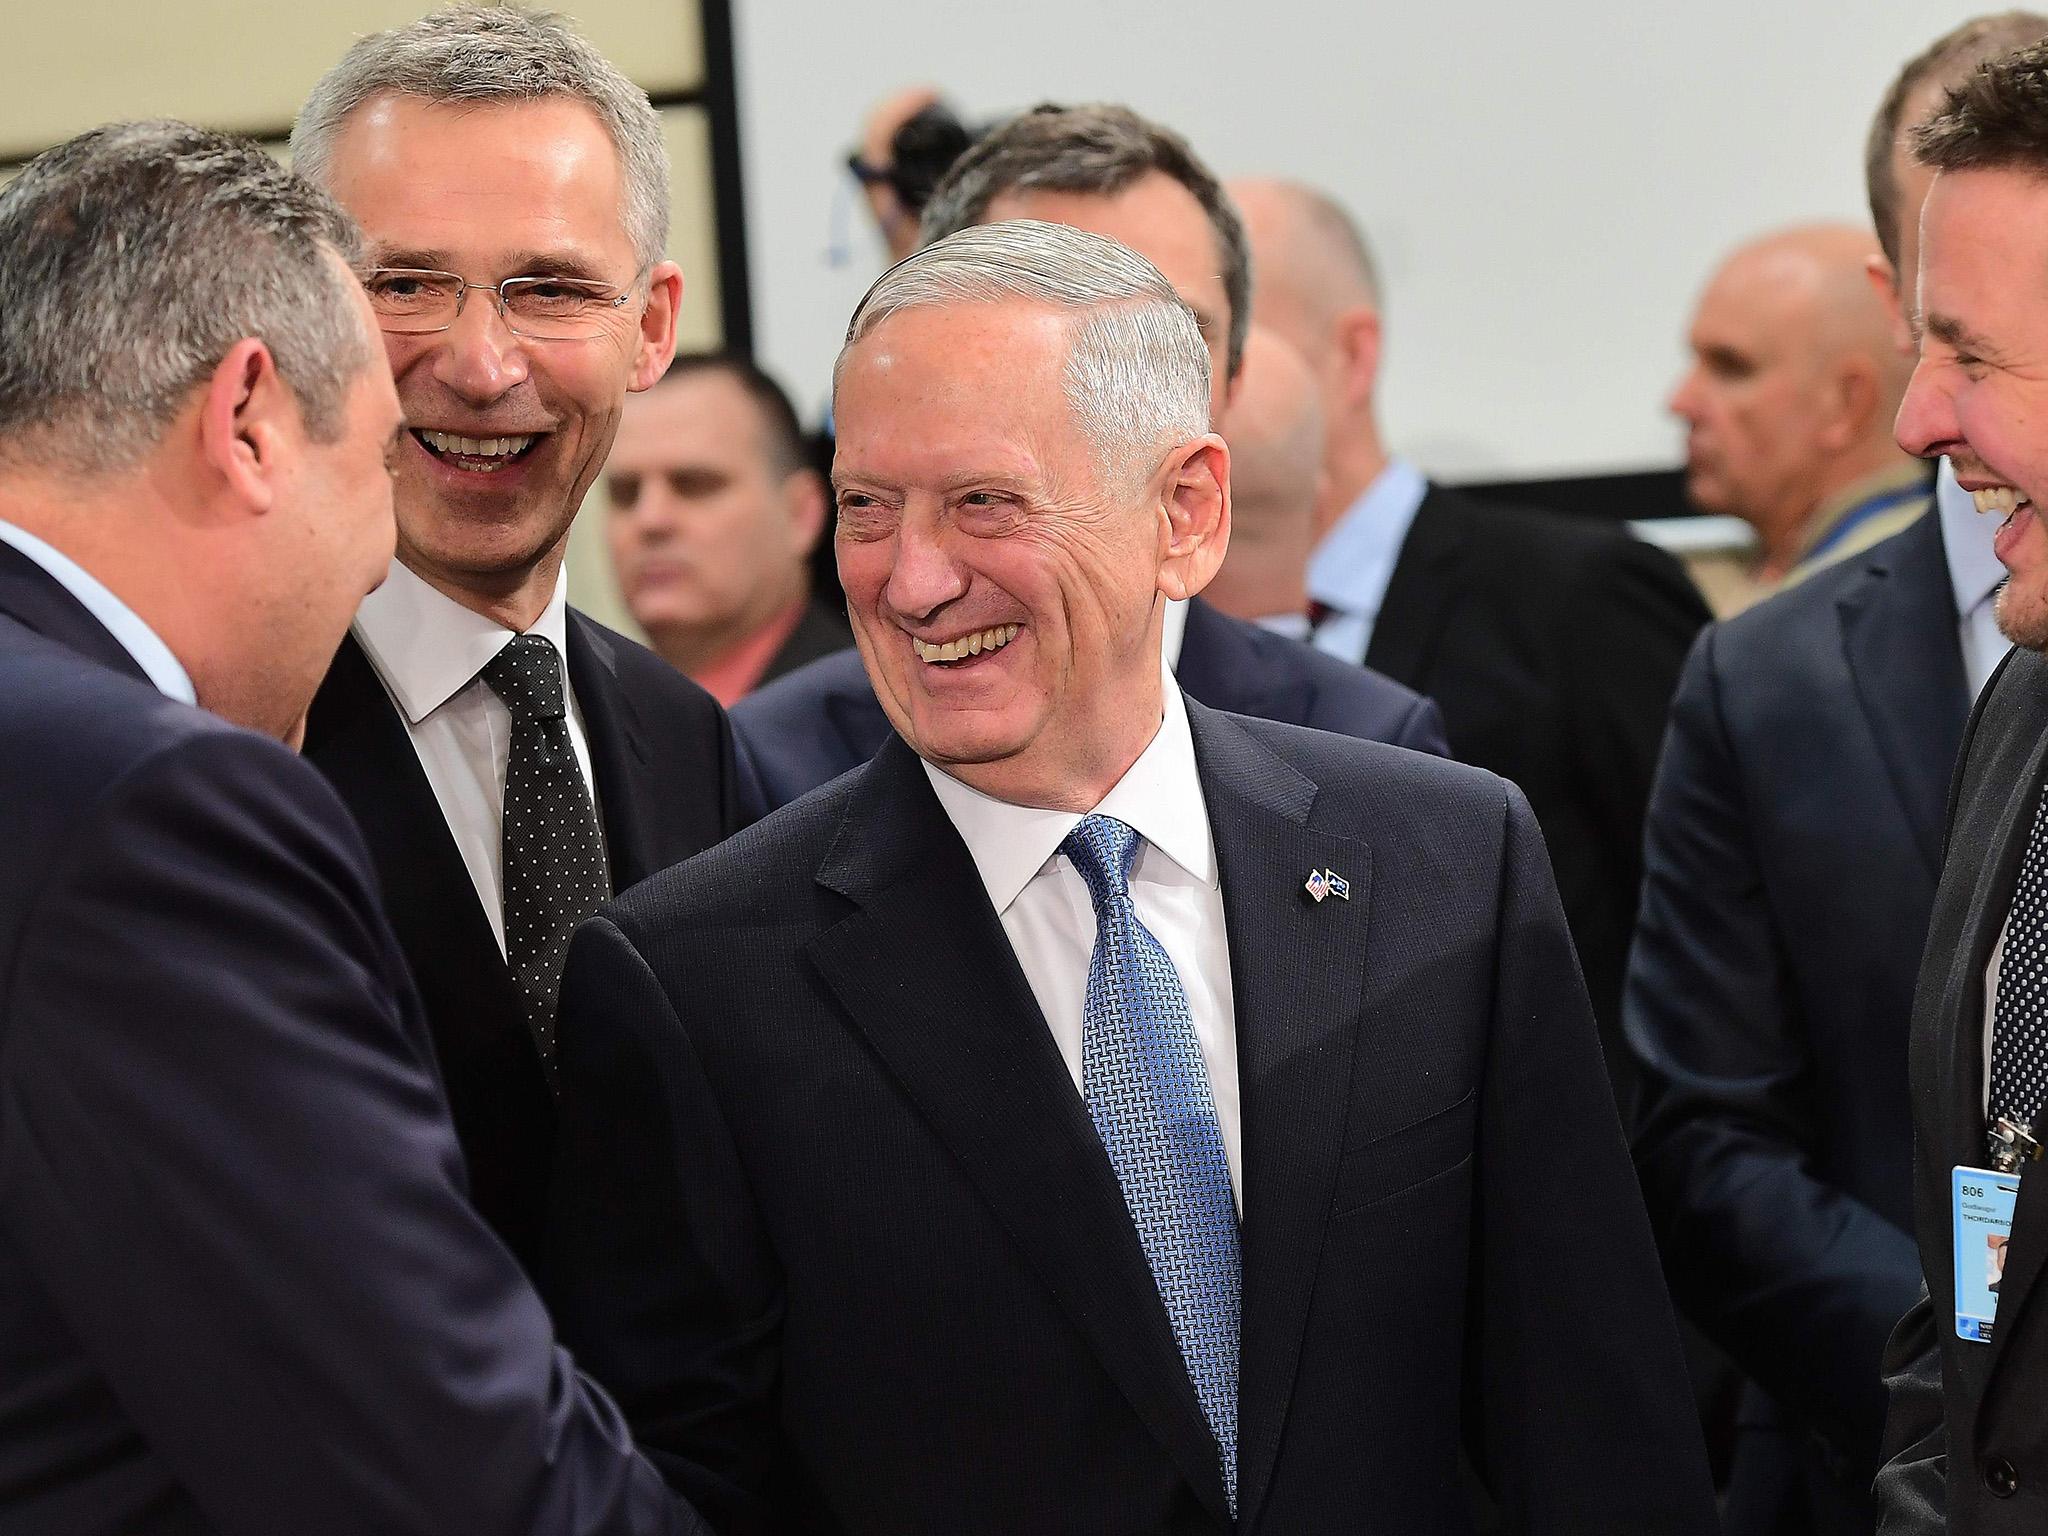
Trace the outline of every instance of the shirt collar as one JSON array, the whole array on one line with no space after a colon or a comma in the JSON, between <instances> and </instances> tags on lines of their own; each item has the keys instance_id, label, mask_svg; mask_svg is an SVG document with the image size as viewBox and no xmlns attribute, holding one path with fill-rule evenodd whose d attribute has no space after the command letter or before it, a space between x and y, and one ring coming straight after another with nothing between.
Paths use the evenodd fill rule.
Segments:
<instances>
[{"instance_id":1,"label":"shirt collar","mask_svg":"<svg viewBox=\"0 0 2048 1536\"><path fill-rule=\"evenodd\" d=\"M1195 879L1212 888L1218 882L1218 866L1184 703L1178 687L1167 677L1162 725L1150 744L1093 810L1131 825L1143 839ZM1082 818L1082 813L1016 805L985 795L927 762L923 767L943 808L965 843L998 916L1003 914L1059 850L1059 845Z\"/></svg>"},{"instance_id":2,"label":"shirt collar","mask_svg":"<svg viewBox=\"0 0 2048 1536\"><path fill-rule=\"evenodd\" d=\"M60 585L90 613L126 651L160 694L184 704L196 704L196 693L186 669L155 631L97 578L53 546L13 524L0 519L0 540L18 550Z\"/></svg>"},{"instance_id":3,"label":"shirt collar","mask_svg":"<svg viewBox=\"0 0 2048 1536\"><path fill-rule=\"evenodd\" d=\"M1994 552L1993 542L2000 519L1977 512L1972 496L1958 484L1951 463L1944 457L1939 467L1935 496L1944 550L1959 618L1968 616L1995 591L2008 574Z\"/></svg>"},{"instance_id":4,"label":"shirt collar","mask_svg":"<svg viewBox=\"0 0 2048 1536\"><path fill-rule=\"evenodd\" d=\"M1309 597L1340 612L1376 616L1395 562L1428 488L1425 476L1409 462L1395 457L1329 529L1313 552L1307 571Z\"/></svg>"},{"instance_id":5,"label":"shirt collar","mask_svg":"<svg viewBox=\"0 0 2048 1536\"><path fill-rule=\"evenodd\" d=\"M1888 500L1901 503L1917 494L1924 495L1926 469L1923 460L1910 460L1860 478L1821 503L1803 529L1795 556L1795 564L1805 561L1825 544L1840 524L1873 501Z\"/></svg>"},{"instance_id":6,"label":"shirt collar","mask_svg":"<svg viewBox=\"0 0 2048 1536\"><path fill-rule=\"evenodd\" d=\"M514 636L514 631L459 604L394 559L384 582L361 603L352 628L410 724L417 724L468 685ZM544 637L566 658L566 566L562 567L549 602L528 632Z\"/></svg>"},{"instance_id":7,"label":"shirt collar","mask_svg":"<svg viewBox=\"0 0 2048 1536\"><path fill-rule=\"evenodd\" d=\"M1162 653L1165 666L1169 674L1176 671L1184 640L1188 610L1188 599L1167 599L1162 624Z\"/></svg>"}]
</instances>

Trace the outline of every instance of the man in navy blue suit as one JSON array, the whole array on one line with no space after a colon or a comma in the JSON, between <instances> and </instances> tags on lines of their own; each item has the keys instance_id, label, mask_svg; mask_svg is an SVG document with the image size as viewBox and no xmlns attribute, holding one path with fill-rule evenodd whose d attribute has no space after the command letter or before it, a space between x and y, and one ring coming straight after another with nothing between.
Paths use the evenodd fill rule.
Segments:
<instances>
[{"instance_id":1,"label":"man in navy blue suit","mask_svg":"<svg viewBox=\"0 0 2048 1536\"><path fill-rule=\"evenodd\" d=\"M1164 605L1205 585L1229 539L1228 447L1210 430L1209 372L1197 323L1159 272L1123 246L1053 222L1007 221L957 232L891 269L858 310L836 377L838 557L858 646L897 733L868 764L617 900L579 930L564 977L562 1132L541 1279L566 1340L618 1396L646 1450L722 1530L870 1536L1446 1534L1470 1529L1459 1458L1466 1447L1517 1536L1694 1536L1715 1526L1706 1469L1671 1316L1537 823L1513 785L1438 757L1205 708L1162 671Z\"/></svg>"},{"instance_id":2,"label":"man in navy blue suit","mask_svg":"<svg viewBox=\"0 0 2048 1536\"><path fill-rule=\"evenodd\" d=\"M472 1207L432 1048L357 829L321 776L287 750L354 607L384 572L395 539L388 468L402 420L368 306L350 268L359 237L345 213L253 146L174 123L100 129L46 153L0 196L0 877L0 1529L50 1536L699 1531L637 1456L613 1406L577 1375L515 1263Z\"/></svg>"},{"instance_id":3,"label":"man in navy blue suit","mask_svg":"<svg viewBox=\"0 0 2048 1536\"><path fill-rule=\"evenodd\" d=\"M1196 314L1212 362L1212 405L1220 419L1239 377L1250 316L1250 256L1241 220L1227 193L1181 138L1121 107L1082 107L1025 112L991 133L957 162L926 206L922 237L927 243L971 225L1023 217L1059 222L1118 241L1152 261ZM1189 695L1212 707L1448 755L1443 724L1433 703L1389 678L1223 614L1197 598L1168 610L1163 642L1168 663ZM892 731L854 652L849 649L800 669L735 705L732 717L755 814L773 809L872 757Z\"/></svg>"},{"instance_id":4,"label":"man in navy blue suit","mask_svg":"<svg viewBox=\"0 0 2048 1536\"><path fill-rule=\"evenodd\" d=\"M1991 616L2002 569L1991 549L1992 528L1943 464L1934 508L1907 529L1700 636L1678 687L1647 822L1645 891L1625 988L1624 1021L1643 1085L1635 1154L1679 1306L1751 1376L1736 1435L1726 1517L1730 1535L1868 1533L1886 1403L1879 1364L1889 1332L1918 1295L1907 1047L1915 981L1941 867L1945 798L1970 702L2008 649ZM1896 318L1915 293L1919 217L1932 173L1906 153L1906 136L1981 62L2048 32L2048 20L2011 13L1960 27L1903 68L1871 127L1867 190L1888 261L1880 281Z\"/></svg>"}]
</instances>

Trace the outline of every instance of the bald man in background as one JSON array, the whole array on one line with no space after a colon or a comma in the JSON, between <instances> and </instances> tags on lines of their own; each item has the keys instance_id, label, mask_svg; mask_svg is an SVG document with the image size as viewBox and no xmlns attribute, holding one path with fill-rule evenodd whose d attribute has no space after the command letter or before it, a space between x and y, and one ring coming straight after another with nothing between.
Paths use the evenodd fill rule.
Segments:
<instances>
[{"instance_id":1,"label":"bald man in background","mask_svg":"<svg viewBox=\"0 0 2048 1536\"><path fill-rule=\"evenodd\" d=\"M1224 612L1297 639L1308 638L1306 570L1315 535L1315 515L1323 481L1321 469L1322 417L1314 378L1300 354L1273 331L1255 324L1248 333L1239 382L1219 426L1232 450L1232 536L1227 556L1205 593L1211 603Z\"/></svg>"},{"instance_id":2,"label":"bald man in background","mask_svg":"<svg viewBox=\"0 0 2048 1536\"><path fill-rule=\"evenodd\" d=\"M1867 276L1870 263L1882 259L1879 241L1867 227L1815 223L1780 231L1739 247L1719 268L1701 297L1688 337L1694 361L1669 400L1670 409L1687 424L1687 490L1701 511L1738 517L1755 529L1757 552L1741 569L1694 572L1723 618L1825 565L1862 551L1898 532L1925 512L1932 496L1929 470L1893 442L1892 425L1911 365L1894 344L1891 315Z\"/></svg>"},{"instance_id":3,"label":"bald man in background","mask_svg":"<svg viewBox=\"0 0 2048 1536\"><path fill-rule=\"evenodd\" d=\"M1612 1071L1624 1071L1617 1022L1621 976L1640 883L1642 818L1667 708L1687 647L1709 613L1674 558L1609 523L1508 506L1432 485L1415 466L1388 453L1376 416L1383 308L1377 275L1363 237L1344 209L1322 193L1298 184L1259 180L1232 184L1254 251L1253 315L1297 348L1317 378L1323 414L1325 488L1317 504L1317 544L1307 570L1317 649L1380 671L1437 701L1454 756L1510 778L1527 793L1544 832Z\"/></svg>"}]
</instances>

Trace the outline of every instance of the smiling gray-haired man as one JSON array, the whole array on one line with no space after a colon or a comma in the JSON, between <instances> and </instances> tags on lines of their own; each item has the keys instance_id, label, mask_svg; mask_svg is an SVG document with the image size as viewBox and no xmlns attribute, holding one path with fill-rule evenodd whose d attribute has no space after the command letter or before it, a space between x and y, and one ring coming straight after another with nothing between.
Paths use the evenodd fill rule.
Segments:
<instances>
[{"instance_id":1,"label":"smiling gray-haired man","mask_svg":"<svg viewBox=\"0 0 2048 1536\"><path fill-rule=\"evenodd\" d=\"M617 902L579 934L564 981L563 1132L542 1286L566 1335L615 1394L671 1482L732 1530L906 1533L1455 1531L1466 1527L1457 1455L1469 1442L1518 1532L1710 1532L1715 1522L1673 1327L1536 824L1518 791L1485 773L1394 748L1212 711L1185 697L1161 669L1163 609L1208 582L1229 537L1228 449L1208 428L1210 364L1195 318L1153 266L1117 244L1061 225L1014 221L963 230L891 269L857 310L836 375L838 554L861 656L896 733L870 764Z\"/></svg>"},{"instance_id":2,"label":"smiling gray-haired man","mask_svg":"<svg viewBox=\"0 0 2048 1536\"><path fill-rule=\"evenodd\" d=\"M363 604L311 711L305 747L362 824L381 875L389 913L425 1002L480 1211L521 1259L530 1263L553 1131L551 1083L556 985L570 930L607 895L716 841L738 824L729 730L714 701L651 653L567 605L563 560L571 522L610 449L627 394L659 379L673 351L680 273L663 255L669 219L666 153L649 99L560 17L511 7L458 4L358 42L312 91L293 133L294 164L356 216L368 245L370 294L409 428L394 464L398 554L382 587Z\"/></svg>"}]
</instances>

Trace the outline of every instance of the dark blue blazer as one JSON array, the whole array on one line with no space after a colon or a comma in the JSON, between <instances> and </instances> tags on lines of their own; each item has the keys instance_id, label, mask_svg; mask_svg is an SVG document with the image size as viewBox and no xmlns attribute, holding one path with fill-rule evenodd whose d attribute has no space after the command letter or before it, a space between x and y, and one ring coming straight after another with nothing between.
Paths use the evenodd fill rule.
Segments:
<instances>
[{"instance_id":1,"label":"dark blue blazer","mask_svg":"<svg viewBox=\"0 0 2048 1536\"><path fill-rule=\"evenodd\" d=\"M519 1269L471 1208L428 1033L378 901L362 838L321 776L276 744L161 696L92 615L30 561L0 545L0 1188L0 1530L50 1536L409 1532L695 1531L633 1449L615 1409L576 1375Z\"/></svg>"},{"instance_id":2,"label":"dark blue blazer","mask_svg":"<svg viewBox=\"0 0 2048 1536\"><path fill-rule=\"evenodd\" d=\"M566 1340L620 1399L643 1446L723 1531L845 1536L1225 1535L1232 1530L1215 1450L1113 1171L968 853L910 749L893 737L869 764L621 898L578 931L563 983L563 1131L542 1282ZM1188 704L1194 747L1220 868L1232 977L1244 1136L1238 1520L1240 1536L1468 1532L1462 1444L1523 1536L1703 1536L1715 1528L1705 1463L1672 1319L1539 831L1520 793L1487 773L1425 755ZM1350 899L1312 903L1301 882L1325 866L1350 879Z\"/></svg>"},{"instance_id":3,"label":"dark blue blazer","mask_svg":"<svg viewBox=\"0 0 2048 1536\"><path fill-rule=\"evenodd\" d=\"M1867 1487L1877 1464L1885 1401L1879 1366L1887 1333L1917 1296L1920 1275L1913 1234L1907 1043L1917 969L1939 874L1944 797L1967 711L1967 691L1938 517L1928 514L1902 533L1700 636L1683 671L1650 806L1643 902L1625 987L1624 1025L1641 1073L1635 1156L1679 1304L1796 1422L1802 1481L1826 1464L1856 1513L1843 1528L1870 1529ZM1807 1456L1806 1434L1821 1435L1830 1454ZM1808 1499L1825 1505L1832 1491L1816 1485Z\"/></svg>"},{"instance_id":4,"label":"dark blue blazer","mask_svg":"<svg viewBox=\"0 0 2048 1536\"><path fill-rule=\"evenodd\" d=\"M1447 757L1443 720L1432 702L1381 674L1349 665L1307 646L1223 614L1198 598L1190 603L1176 678L1187 695L1212 708L1396 745ZM756 819L872 758L893 730L871 687L857 651L848 650L817 660L738 702L730 713L741 756L741 794Z\"/></svg>"}]
</instances>

